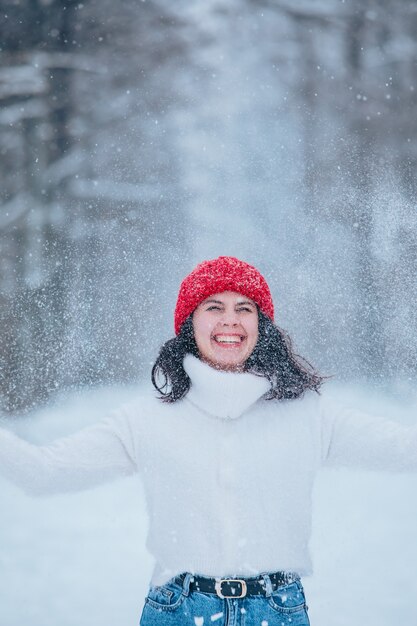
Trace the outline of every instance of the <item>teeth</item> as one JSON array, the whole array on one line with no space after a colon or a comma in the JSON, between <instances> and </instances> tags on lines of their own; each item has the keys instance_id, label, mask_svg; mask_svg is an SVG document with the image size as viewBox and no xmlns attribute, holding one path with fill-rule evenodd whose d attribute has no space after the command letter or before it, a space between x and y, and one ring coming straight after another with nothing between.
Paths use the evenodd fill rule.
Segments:
<instances>
[{"instance_id":1,"label":"teeth","mask_svg":"<svg viewBox=\"0 0 417 626\"><path fill-rule=\"evenodd\" d=\"M215 340L219 343L231 343L236 344L241 343L241 338L239 337L222 335L224 336L214 336Z\"/></svg>"}]
</instances>

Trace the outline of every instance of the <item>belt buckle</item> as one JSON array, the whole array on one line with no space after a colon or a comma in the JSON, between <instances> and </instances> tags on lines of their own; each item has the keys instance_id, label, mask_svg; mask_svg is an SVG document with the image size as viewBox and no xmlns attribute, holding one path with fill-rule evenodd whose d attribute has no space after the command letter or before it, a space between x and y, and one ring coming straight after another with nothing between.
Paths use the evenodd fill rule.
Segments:
<instances>
[{"instance_id":1,"label":"belt buckle","mask_svg":"<svg viewBox=\"0 0 417 626\"><path fill-rule=\"evenodd\" d=\"M242 598L246 596L247 592L247 588L246 581L242 579L222 579L215 582L215 589L217 596L223 599L226 598ZM224 595L222 592L222 583L226 583L230 583L237 582L241 584L242 590L240 595L230 594L232 595Z\"/></svg>"}]
</instances>

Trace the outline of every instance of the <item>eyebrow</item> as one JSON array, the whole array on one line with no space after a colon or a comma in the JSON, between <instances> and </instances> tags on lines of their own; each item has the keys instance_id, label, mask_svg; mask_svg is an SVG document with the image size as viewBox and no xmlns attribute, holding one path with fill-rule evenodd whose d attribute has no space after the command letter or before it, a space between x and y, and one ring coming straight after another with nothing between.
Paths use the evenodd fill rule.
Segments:
<instances>
[{"instance_id":1,"label":"eyebrow","mask_svg":"<svg viewBox=\"0 0 417 626\"><path fill-rule=\"evenodd\" d=\"M219 300L213 299L206 299L202 304L214 303L222 305L224 305L224 302ZM239 301L235 304L238 305L238 306L246 304L246 305L255 306L253 302L243 300L245 301Z\"/></svg>"}]
</instances>

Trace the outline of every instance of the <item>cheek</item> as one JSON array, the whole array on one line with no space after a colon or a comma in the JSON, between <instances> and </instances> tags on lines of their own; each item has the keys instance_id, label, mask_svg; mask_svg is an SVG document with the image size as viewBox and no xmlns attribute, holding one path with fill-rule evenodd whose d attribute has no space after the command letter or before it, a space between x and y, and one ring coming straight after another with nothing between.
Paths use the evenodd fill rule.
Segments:
<instances>
[{"instance_id":1,"label":"cheek","mask_svg":"<svg viewBox=\"0 0 417 626\"><path fill-rule=\"evenodd\" d=\"M252 349L254 348L258 340L258 333L256 328L251 335L251 339L250 342Z\"/></svg>"},{"instance_id":2,"label":"cheek","mask_svg":"<svg viewBox=\"0 0 417 626\"><path fill-rule=\"evenodd\" d=\"M202 319L197 318L194 322L193 326L195 339L198 346L210 342L210 338L212 330L212 326L208 320Z\"/></svg>"},{"instance_id":3,"label":"cheek","mask_svg":"<svg viewBox=\"0 0 417 626\"><path fill-rule=\"evenodd\" d=\"M247 333L248 331L250 343L254 346L257 342L258 338L258 324L257 320L247 328Z\"/></svg>"}]
</instances>

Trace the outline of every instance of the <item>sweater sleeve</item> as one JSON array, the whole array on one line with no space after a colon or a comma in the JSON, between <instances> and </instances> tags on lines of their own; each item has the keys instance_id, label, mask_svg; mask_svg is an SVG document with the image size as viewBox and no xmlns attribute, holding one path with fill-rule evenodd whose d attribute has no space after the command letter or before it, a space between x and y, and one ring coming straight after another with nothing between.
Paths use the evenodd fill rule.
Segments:
<instances>
[{"instance_id":1,"label":"sweater sleeve","mask_svg":"<svg viewBox=\"0 0 417 626\"><path fill-rule=\"evenodd\" d=\"M372 470L382 470L398 472L417 471L417 426L406 426L396 422L344 407L328 401L321 403L322 450L322 460L325 465L334 467L341 466Z\"/></svg>"},{"instance_id":2,"label":"sweater sleeve","mask_svg":"<svg viewBox=\"0 0 417 626\"><path fill-rule=\"evenodd\" d=\"M118 477L130 475L138 470L134 438L131 429L131 423L126 409L122 409L111 416L72 435L57 440L49 445L41 446L33 445L4 429L0 429L0 473L5 477L31 495L49 495L86 489Z\"/></svg>"}]
</instances>

